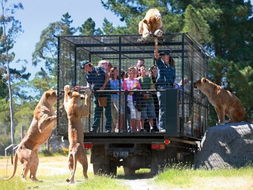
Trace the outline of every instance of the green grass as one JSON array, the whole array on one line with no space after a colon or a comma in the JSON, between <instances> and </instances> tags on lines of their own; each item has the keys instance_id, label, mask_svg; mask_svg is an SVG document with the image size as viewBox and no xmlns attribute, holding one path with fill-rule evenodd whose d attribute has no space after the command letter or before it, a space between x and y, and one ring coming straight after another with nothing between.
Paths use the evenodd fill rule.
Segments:
<instances>
[{"instance_id":1,"label":"green grass","mask_svg":"<svg viewBox=\"0 0 253 190\"><path fill-rule=\"evenodd\" d=\"M119 183L117 179L112 178L108 176L96 176L91 177L87 180L82 179L78 175L75 181L75 184L69 184L65 181L68 176L69 178L69 175L58 175L56 176L52 176L39 178L44 182L33 182L29 180L26 182L22 182L20 178L19 177L15 177L15 178L9 181L1 181L0 185L0 189L3 190L25 190L30 189L51 190L81 190L85 189L92 190L110 190L108 189L117 190L129 190L129 188L124 186Z\"/></svg>"},{"instance_id":2,"label":"green grass","mask_svg":"<svg viewBox=\"0 0 253 190\"><path fill-rule=\"evenodd\" d=\"M51 190L77 190L81 189L94 190L107 190L111 189L116 190L130 190L129 188L122 185L121 184L118 179L115 179L109 176L94 176L90 170L88 173L89 179L85 180L82 174L82 170L79 164L75 176L75 184L67 184L66 180L70 175L67 166L67 156L58 155L50 156L40 156L40 164L38 170L37 176L39 180L42 180L42 182L33 182L27 176L27 181L23 182L20 176L22 168L21 164L18 164L18 170L14 178L9 181L0 181L0 190L26 190L30 189ZM5 178L11 174L13 167L10 163L10 159L6 157L0 161L0 179ZM8 170L7 174L5 167L8 160ZM56 174L52 171L59 168L58 174ZM62 169L62 175L60 173ZM124 171L119 171L122 173Z\"/></svg>"},{"instance_id":3,"label":"green grass","mask_svg":"<svg viewBox=\"0 0 253 190\"><path fill-rule=\"evenodd\" d=\"M127 190L130 189L124 186L117 182L119 181L115 179L110 177L102 176L97 176L90 180L88 180L84 183L79 185L77 185L77 190L81 189L98 190Z\"/></svg>"},{"instance_id":4,"label":"green grass","mask_svg":"<svg viewBox=\"0 0 253 190\"><path fill-rule=\"evenodd\" d=\"M161 173L155 178L154 183L158 185L167 187L169 189L177 187L189 189L196 187L200 187L197 189L235 189L240 190L251 189L253 190L253 167L248 166L250 167L246 167L238 169L230 169L208 170L195 170L187 168L179 169L175 168L167 169Z\"/></svg>"},{"instance_id":5,"label":"green grass","mask_svg":"<svg viewBox=\"0 0 253 190\"><path fill-rule=\"evenodd\" d=\"M148 169L143 169L136 171L136 175L125 177L122 167L118 168L118 175L115 179L109 176L94 176L92 172L92 166L89 166L89 173L88 171L89 180L84 180L82 173L81 167L79 164L75 177L76 184L69 184L65 181L70 175L67 166L67 156L59 156L48 157L46 156L40 156L40 163L37 177L44 182L33 182L28 179L25 183L21 180L20 176L22 168L20 164L18 166L18 170L15 177L9 181L0 181L0 190L27 190L31 189L50 190L77 190L81 189L94 190L130 190L130 187L123 183L125 179L145 179L151 177L147 175L150 170ZM251 166L238 169L210 170L194 170L185 166L177 165L169 168L155 177L154 180L150 178L150 183L155 186L160 186L164 190L171 190L175 189L188 190L233 190L253 190L253 167ZM10 158L0 159L0 178L10 176L12 169L10 162ZM6 164L8 161L8 172L6 172Z\"/></svg>"},{"instance_id":6,"label":"green grass","mask_svg":"<svg viewBox=\"0 0 253 190\"><path fill-rule=\"evenodd\" d=\"M22 180L16 180L16 179L12 181L1 181L0 184L0 189L3 190L20 190L18 189L22 190L26 189L26 183L21 181Z\"/></svg>"}]
</instances>

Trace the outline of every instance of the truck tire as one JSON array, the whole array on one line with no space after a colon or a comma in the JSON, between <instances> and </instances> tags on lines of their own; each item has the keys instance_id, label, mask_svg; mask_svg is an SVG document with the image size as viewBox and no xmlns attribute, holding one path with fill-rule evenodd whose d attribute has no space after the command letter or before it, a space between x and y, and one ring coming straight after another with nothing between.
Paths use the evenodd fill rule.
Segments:
<instances>
[{"instance_id":1,"label":"truck tire","mask_svg":"<svg viewBox=\"0 0 253 190\"><path fill-rule=\"evenodd\" d=\"M135 169L133 169L125 166L123 167L125 176L128 176L136 174L135 173Z\"/></svg>"},{"instance_id":2,"label":"truck tire","mask_svg":"<svg viewBox=\"0 0 253 190\"><path fill-rule=\"evenodd\" d=\"M108 161L110 162L106 165L106 174L112 176L116 176L117 174L117 167L115 163L111 160L112 161Z\"/></svg>"},{"instance_id":3,"label":"truck tire","mask_svg":"<svg viewBox=\"0 0 253 190\"><path fill-rule=\"evenodd\" d=\"M152 174L150 175L154 175L153 176L158 174L159 168L159 155L156 151L152 151L151 167L150 169L151 169L150 173Z\"/></svg>"},{"instance_id":4,"label":"truck tire","mask_svg":"<svg viewBox=\"0 0 253 190\"><path fill-rule=\"evenodd\" d=\"M116 176L117 174L117 166L111 161L108 163L94 163L93 165L93 169L94 175L103 175Z\"/></svg>"},{"instance_id":5,"label":"truck tire","mask_svg":"<svg viewBox=\"0 0 253 190\"><path fill-rule=\"evenodd\" d=\"M93 163L93 171L94 175L100 175L105 174L105 168L103 164L99 163Z\"/></svg>"}]
</instances>

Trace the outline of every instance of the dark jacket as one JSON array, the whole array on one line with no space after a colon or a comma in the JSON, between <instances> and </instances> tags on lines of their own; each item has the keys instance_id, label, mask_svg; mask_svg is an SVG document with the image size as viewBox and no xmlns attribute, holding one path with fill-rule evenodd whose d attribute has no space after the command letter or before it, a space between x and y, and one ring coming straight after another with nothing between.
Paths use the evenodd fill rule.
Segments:
<instances>
[{"instance_id":1,"label":"dark jacket","mask_svg":"<svg viewBox=\"0 0 253 190\"><path fill-rule=\"evenodd\" d=\"M172 87L175 81L175 67L165 64L161 59L160 57L157 61L156 59L157 71L158 73L156 81L158 87L159 86L167 86Z\"/></svg>"}]
</instances>

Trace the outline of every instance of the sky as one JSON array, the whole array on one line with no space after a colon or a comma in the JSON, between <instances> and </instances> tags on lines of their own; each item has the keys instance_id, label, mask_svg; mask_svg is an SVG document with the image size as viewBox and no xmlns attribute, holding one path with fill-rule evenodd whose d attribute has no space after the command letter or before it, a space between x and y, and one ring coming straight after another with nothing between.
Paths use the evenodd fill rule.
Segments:
<instances>
[{"instance_id":1,"label":"sky","mask_svg":"<svg viewBox=\"0 0 253 190\"><path fill-rule=\"evenodd\" d=\"M35 48L35 44L39 41L40 35L43 29L45 29L51 22L59 21L66 12L70 14L73 20L73 27L81 26L90 16L95 22L97 27L102 27L103 20L106 18L115 26L124 25L124 23L120 22L119 17L113 14L110 10L106 10L101 4L100 0L16 0L24 5L24 10L19 10L16 14L16 18L21 21L24 32L21 34L19 36L13 50L16 55L16 59L26 59L28 62L27 71L33 74L39 70L40 66L34 67L31 63L32 58L32 54ZM21 68L21 66L14 62L10 66L12 67ZM251 4L253 4L253 0L251 0Z\"/></svg>"},{"instance_id":2,"label":"sky","mask_svg":"<svg viewBox=\"0 0 253 190\"><path fill-rule=\"evenodd\" d=\"M110 10L106 10L101 4L100 0L19 0L24 6L24 10L18 10L15 15L16 19L20 20L23 28L24 32L20 34L16 40L16 43L13 50L16 55L15 59L26 59L28 62L27 67L27 71L33 74L39 70L40 66L35 67L31 65L32 59L32 54L35 49L35 45L39 40L42 30L46 28L51 22L59 21L66 12L70 14L73 21L72 26L76 27L81 25L90 17L94 20L96 24L96 28L101 27L105 17L115 26L124 25L117 16L113 14ZM14 62L10 66L12 67L21 68L21 66Z\"/></svg>"}]
</instances>

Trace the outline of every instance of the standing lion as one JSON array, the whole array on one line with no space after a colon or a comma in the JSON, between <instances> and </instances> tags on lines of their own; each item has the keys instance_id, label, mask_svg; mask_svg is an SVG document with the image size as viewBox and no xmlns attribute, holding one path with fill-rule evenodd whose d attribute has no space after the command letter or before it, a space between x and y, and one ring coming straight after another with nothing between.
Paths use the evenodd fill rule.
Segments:
<instances>
[{"instance_id":1,"label":"standing lion","mask_svg":"<svg viewBox=\"0 0 253 190\"><path fill-rule=\"evenodd\" d=\"M30 178L34 181L39 181L36 177L36 173L38 168L39 161L38 156L38 150L41 145L46 142L51 135L53 130L56 126L56 116L55 111L52 106L57 102L57 96L55 90L47 90L42 96L34 111L34 116L30 126L26 135L22 140L19 145L14 157L14 167L13 174L7 180L13 178L16 172L18 159L23 165L22 178L25 179L30 170Z\"/></svg>"},{"instance_id":2,"label":"standing lion","mask_svg":"<svg viewBox=\"0 0 253 190\"><path fill-rule=\"evenodd\" d=\"M83 174L85 178L88 178L87 174L88 166L87 156L86 156L83 145L84 138L83 131L83 127L82 118L88 116L90 112L89 111L91 99L90 100L91 91L88 89L85 90L85 95L81 95L79 92L73 91L71 90L69 85L64 86L64 107L67 114L68 122L68 132L69 148L68 163L69 169L71 172L71 178L66 180L66 181L70 183L74 183L74 177L76 169L77 161L82 165L83 169Z\"/></svg>"}]
</instances>

